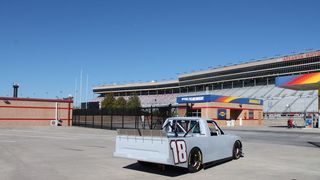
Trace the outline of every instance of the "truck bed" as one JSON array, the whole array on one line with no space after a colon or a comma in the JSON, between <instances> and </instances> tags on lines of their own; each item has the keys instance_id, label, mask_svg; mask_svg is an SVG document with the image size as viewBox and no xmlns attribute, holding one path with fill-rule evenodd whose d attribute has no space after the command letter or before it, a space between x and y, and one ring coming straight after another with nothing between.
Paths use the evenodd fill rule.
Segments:
<instances>
[{"instance_id":1,"label":"truck bed","mask_svg":"<svg viewBox=\"0 0 320 180\"><path fill-rule=\"evenodd\" d=\"M161 130L150 130L128 129L118 129L118 134L116 138L116 148L114 154L114 156L144 161L165 164L171 164L171 158L169 158L171 153L169 146L169 140L167 137L166 133Z\"/></svg>"}]
</instances>

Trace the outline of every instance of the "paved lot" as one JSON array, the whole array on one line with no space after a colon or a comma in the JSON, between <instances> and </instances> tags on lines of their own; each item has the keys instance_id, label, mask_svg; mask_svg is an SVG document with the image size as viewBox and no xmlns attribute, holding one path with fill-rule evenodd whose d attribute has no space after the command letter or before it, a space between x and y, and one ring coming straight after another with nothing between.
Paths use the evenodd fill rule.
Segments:
<instances>
[{"instance_id":1,"label":"paved lot","mask_svg":"<svg viewBox=\"0 0 320 180\"><path fill-rule=\"evenodd\" d=\"M320 148L308 142L320 142L319 135L311 134L279 133L236 131L232 132L243 137L245 157L239 160L232 161L211 167L194 174L186 173L183 169L171 167L164 171L156 166L146 168L141 166L134 161L125 159L113 158L112 153L114 149L115 137L115 131L73 127L36 127L32 128L0 128L0 180L20 180L27 179L34 180L69 179L73 180L86 179L180 179L255 179L263 180L276 179L286 179L290 180L295 179L320 179Z\"/></svg>"}]
</instances>

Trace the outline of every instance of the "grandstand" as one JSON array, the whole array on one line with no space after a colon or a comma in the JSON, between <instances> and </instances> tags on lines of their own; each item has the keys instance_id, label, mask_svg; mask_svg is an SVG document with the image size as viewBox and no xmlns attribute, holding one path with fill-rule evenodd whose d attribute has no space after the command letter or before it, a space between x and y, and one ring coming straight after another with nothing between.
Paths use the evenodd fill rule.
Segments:
<instances>
[{"instance_id":1,"label":"grandstand","mask_svg":"<svg viewBox=\"0 0 320 180\"><path fill-rule=\"evenodd\" d=\"M149 82L114 85L107 85L97 86L93 88L93 92L100 95L98 98L100 102L107 94L112 93L116 96L122 96L126 98L136 93L140 98L142 105L146 107L155 106L160 106L175 105L177 97L182 95L209 94L232 96L237 96L249 98L256 98L264 100L264 112L267 114L284 114L289 113L302 114L308 112L318 112L318 95L316 90L301 91L285 89L275 86L275 78L280 76L295 75L320 71L320 50L297 54L246 62L227 66L213 68L201 71L193 72L179 75L177 80L163 81L155 81Z\"/></svg>"}]
</instances>

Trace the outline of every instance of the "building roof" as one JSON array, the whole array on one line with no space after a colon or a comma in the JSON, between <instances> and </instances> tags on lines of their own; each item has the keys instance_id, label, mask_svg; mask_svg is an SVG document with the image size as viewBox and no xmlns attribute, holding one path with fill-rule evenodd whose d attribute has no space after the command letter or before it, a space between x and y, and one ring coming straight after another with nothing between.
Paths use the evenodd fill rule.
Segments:
<instances>
[{"instance_id":1,"label":"building roof","mask_svg":"<svg viewBox=\"0 0 320 180\"><path fill-rule=\"evenodd\" d=\"M181 86L200 85L205 84L209 82L224 82L226 77L234 78L227 81L236 80L244 80L248 78L258 77L263 78L261 77L276 76L275 71L279 70L287 67L282 67L265 69L264 65L276 63L287 62L307 58L316 57L320 57L320 50L316 50L318 51L313 51L291 55L284 56L253 61L232 65L227 66L208 69L206 70L189 73L179 75L177 80L154 81L148 82L142 82L123 84L108 84L97 86L93 88L93 92L97 93L118 92L129 92L151 90L155 90L169 88L178 88ZM246 71L242 68L252 68L260 66L260 70L254 70ZM308 70L301 70L294 73L302 73L309 72ZM227 72L234 70L239 70L239 72L228 73ZM293 74L288 72L289 73L280 73L279 75L284 75ZM260 73L260 76L255 74ZM293 67L298 65L292 65Z\"/></svg>"},{"instance_id":2,"label":"building roof","mask_svg":"<svg viewBox=\"0 0 320 180\"><path fill-rule=\"evenodd\" d=\"M70 103L69 102L73 103L73 98L56 99L52 99L36 98L22 98L18 97L20 98L10 97L0 97L0 100L7 101L32 101L47 102L66 102Z\"/></svg>"}]
</instances>

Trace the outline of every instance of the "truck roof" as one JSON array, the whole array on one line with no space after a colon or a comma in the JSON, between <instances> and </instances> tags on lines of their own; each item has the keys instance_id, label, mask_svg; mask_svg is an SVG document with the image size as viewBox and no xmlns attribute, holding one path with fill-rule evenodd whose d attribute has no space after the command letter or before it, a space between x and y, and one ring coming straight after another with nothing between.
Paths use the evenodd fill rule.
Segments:
<instances>
[{"instance_id":1,"label":"truck roof","mask_svg":"<svg viewBox=\"0 0 320 180\"><path fill-rule=\"evenodd\" d=\"M165 123L169 121L172 120L186 120L193 121L191 120L196 121L203 121L201 122L214 121L211 119L205 119L198 117L171 117L167 119L166 120L164 124L163 125L167 124Z\"/></svg>"},{"instance_id":2,"label":"truck roof","mask_svg":"<svg viewBox=\"0 0 320 180\"><path fill-rule=\"evenodd\" d=\"M168 119L172 120L170 119L183 120L205 120L203 121L213 120L211 119L205 119L198 117L172 117L168 118Z\"/></svg>"}]
</instances>

